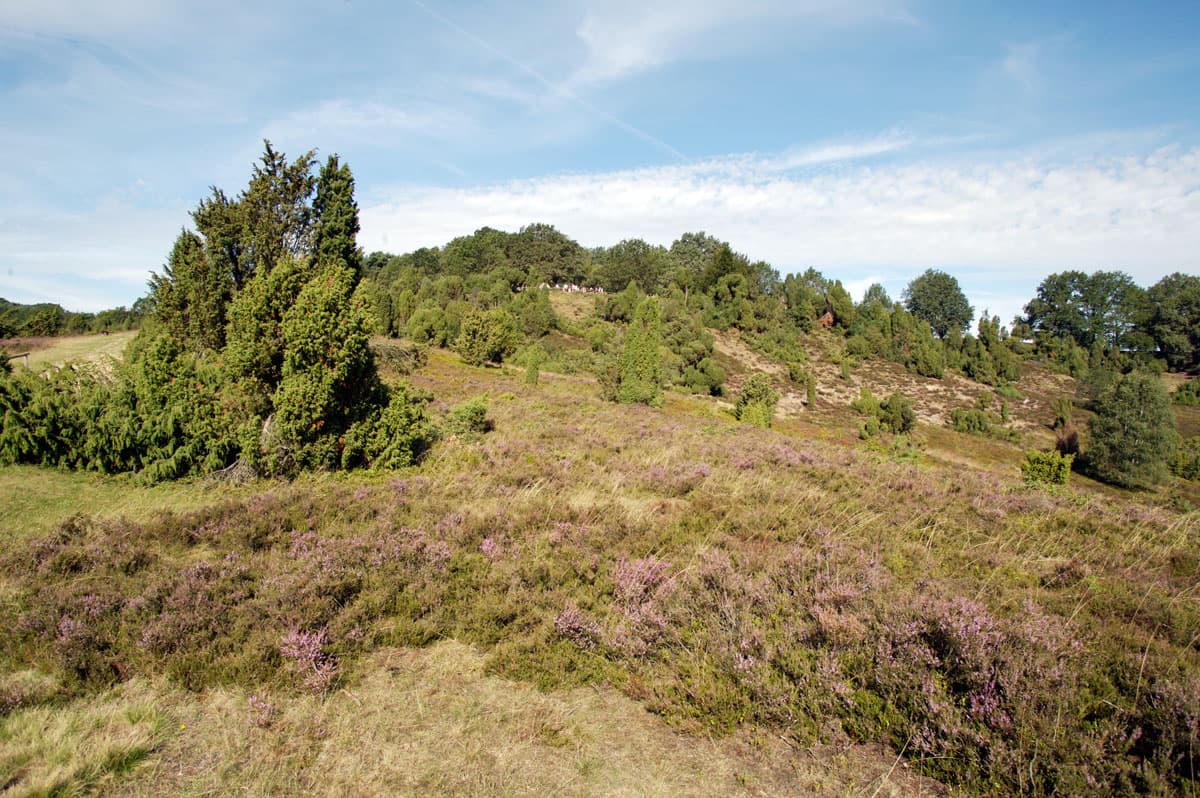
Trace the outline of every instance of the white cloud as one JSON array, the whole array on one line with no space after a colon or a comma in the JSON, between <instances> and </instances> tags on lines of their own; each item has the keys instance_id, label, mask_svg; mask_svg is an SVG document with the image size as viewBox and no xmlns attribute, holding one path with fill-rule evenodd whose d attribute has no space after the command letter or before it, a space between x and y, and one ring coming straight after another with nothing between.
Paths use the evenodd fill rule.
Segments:
<instances>
[{"instance_id":1,"label":"white cloud","mask_svg":"<svg viewBox=\"0 0 1200 798\"><path fill-rule=\"evenodd\" d=\"M828 142L810 147L788 150L781 157L769 161L773 167L784 170L820 165L830 163L858 160L895 152L908 148L914 143L912 138L897 132L893 132L865 140Z\"/></svg>"},{"instance_id":2,"label":"white cloud","mask_svg":"<svg viewBox=\"0 0 1200 798\"><path fill-rule=\"evenodd\" d=\"M484 225L513 230L532 221L549 222L587 246L606 245L631 236L667 245L683 231L703 229L787 273L813 265L856 286L880 280L896 297L907 281L928 267L943 268L957 276L978 309L986 305L1007 322L1031 296L1044 275L1068 268L1125 270L1145 286L1173 270L1195 271L1200 244L1200 149L1166 148L1148 155L1045 163L1032 156L985 164L925 162L836 170L817 174L781 173L762 160L739 156L700 164L594 174L564 175L464 189L408 187L391 190L389 201L363 208L361 242L366 249L398 252L442 243Z\"/></svg>"},{"instance_id":3,"label":"white cloud","mask_svg":"<svg viewBox=\"0 0 1200 798\"><path fill-rule=\"evenodd\" d=\"M575 32L585 48L585 59L567 82L572 86L602 83L635 75L682 58L695 59L722 53L733 47L749 47L778 31L774 26L804 22L807 32L869 21L913 22L902 3L888 0L841 2L834 0L711 0L699 3L689 0L660 0L650 3L632 0L594 3L585 12ZM740 31L738 36L730 36L732 30ZM788 44L795 46L796 36Z\"/></svg>"}]
</instances>

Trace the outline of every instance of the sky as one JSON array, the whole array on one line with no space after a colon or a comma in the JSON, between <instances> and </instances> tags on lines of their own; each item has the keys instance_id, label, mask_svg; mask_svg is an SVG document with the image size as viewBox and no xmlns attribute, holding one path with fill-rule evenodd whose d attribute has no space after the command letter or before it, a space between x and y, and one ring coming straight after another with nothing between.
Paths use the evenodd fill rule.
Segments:
<instances>
[{"instance_id":1,"label":"sky","mask_svg":"<svg viewBox=\"0 0 1200 798\"><path fill-rule=\"evenodd\" d=\"M898 299L910 280L932 267L956 276L973 306L1011 321L1049 273L1068 269L1125 271L1144 287L1175 271L1200 274L1200 7L1198 2L942 2L907 0L535 0L526 1L340 0L161 2L154 0L3 0L0 14L0 297L22 302L53 301L77 311L133 304L212 185L234 194L245 187L264 138L293 157L309 149L342 156L356 176L363 249L398 253L440 244L486 225L514 231L532 222L548 222L589 248L636 237L667 246L683 232L704 230L786 274L812 267L843 282L857 298L876 281Z\"/></svg>"}]
</instances>

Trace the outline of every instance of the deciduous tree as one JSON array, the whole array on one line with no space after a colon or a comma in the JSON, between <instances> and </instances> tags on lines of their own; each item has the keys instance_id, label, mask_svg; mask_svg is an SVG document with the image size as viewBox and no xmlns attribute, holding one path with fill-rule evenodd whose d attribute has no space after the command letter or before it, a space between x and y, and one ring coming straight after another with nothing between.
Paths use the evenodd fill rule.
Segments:
<instances>
[{"instance_id":1,"label":"deciduous tree","mask_svg":"<svg viewBox=\"0 0 1200 798\"><path fill-rule=\"evenodd\" d=\"M920 319L927 321L940 339L944 339L951 329L966 330L973 316L973 309L962 291L956 278L942 271L930 269L911 282L905 290L903 296L906 309Z\"/></svg>"}]
</instances>

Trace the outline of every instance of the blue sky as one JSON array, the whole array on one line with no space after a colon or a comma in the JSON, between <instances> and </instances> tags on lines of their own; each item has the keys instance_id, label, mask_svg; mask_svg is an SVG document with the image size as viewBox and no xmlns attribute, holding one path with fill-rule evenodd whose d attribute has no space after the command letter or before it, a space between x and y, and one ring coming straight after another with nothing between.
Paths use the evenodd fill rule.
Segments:
<instances>
[{"instance_id":1,"label":"blue sky","mask_svg":"<svg viewBox=\"0 0 1200 798\"><path fill-rule=\"evenodd\" d=\"M1171 272L1200 270L1200 3L951 3L896 0L719 0L476 2L325 0L258 4L47 0L9 0L0 6L0 235L0 296L17 301L58 301L69 308L93 310L134 301L211 184L235 193L243 187L265 136L292 156L310 148L344 156L357 177L364 249L399 252L440 243L486 224L511 230L533 221L549 222L589 247L636 236L667 245L683 231L704 230L786 273L814 266L860 293L876 280L898 297L907 282L930 266L956 274L973 304L1011 320L1047 273L1070 268L1125 270L1144 286Z\"/></svg>"}]
</instances>

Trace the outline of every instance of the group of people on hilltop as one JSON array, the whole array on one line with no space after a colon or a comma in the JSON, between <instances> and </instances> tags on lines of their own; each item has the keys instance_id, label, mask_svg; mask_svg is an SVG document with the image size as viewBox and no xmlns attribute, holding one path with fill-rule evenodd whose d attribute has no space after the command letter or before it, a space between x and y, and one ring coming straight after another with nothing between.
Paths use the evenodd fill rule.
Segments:
<instances>
[{"instance_id":1,"label":"group of people on hilltop","mask_svg":"<svg viewBox=\"0 0 1200 798\"><path fill-rule=\"evenodd\" d=\"M574 293L605 294L603 287L594 287L582 286L571 283L551 285L543 282L537 287L540 289L551 289Z\"/></svg>"}]
</instances>

